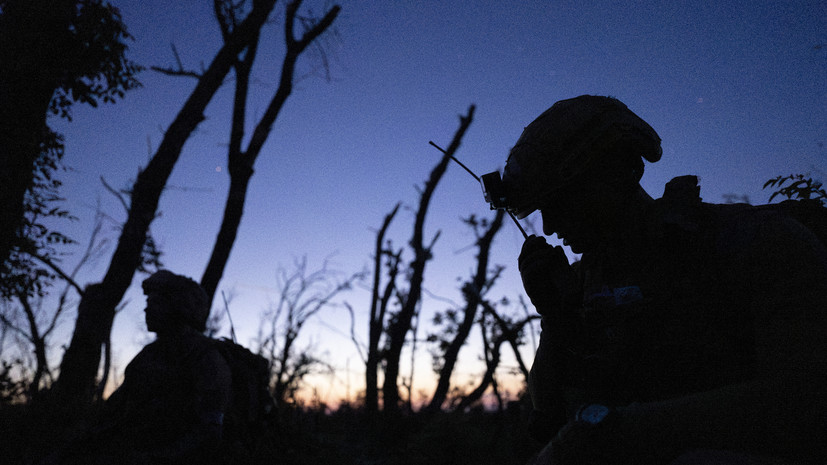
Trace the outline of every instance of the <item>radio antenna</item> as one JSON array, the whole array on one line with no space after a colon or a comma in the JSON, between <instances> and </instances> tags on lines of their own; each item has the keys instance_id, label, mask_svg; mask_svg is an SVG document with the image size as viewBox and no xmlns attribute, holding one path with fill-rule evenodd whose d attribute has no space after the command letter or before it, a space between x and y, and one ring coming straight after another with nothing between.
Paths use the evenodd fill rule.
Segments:
<instances>
[{"instance_id":1,"label":"radio antenna","mask_svg":"<svg viewBox=\"0 0 827 465\"><path fill-rule=\"evenodd\" d=\"M471 170L461 162L452 155L449 155L447 152L432 141L429 141L429 144L440 150L443 154L447 155L454 161L467 171L477 182L480 182L480 178Z\"/></svg>"},{"instance_id":2,"label":"radio antenna","mask_svg":"<svg viewBox=\"0 0 827 465\"><path fill-rule=\"evenodd\" d=\"M429 141L429 144L436 148L445 155L449 156L453 160L469 173L478 182L480 182L480 178L471 170L465 165L452 155L447 153L446 151L432 141ZM529 239L527 234L516 218L511 212L506 209L506 213L510 216L514 223L522 234L525 239Z\"/></svg>"}]
</instances>

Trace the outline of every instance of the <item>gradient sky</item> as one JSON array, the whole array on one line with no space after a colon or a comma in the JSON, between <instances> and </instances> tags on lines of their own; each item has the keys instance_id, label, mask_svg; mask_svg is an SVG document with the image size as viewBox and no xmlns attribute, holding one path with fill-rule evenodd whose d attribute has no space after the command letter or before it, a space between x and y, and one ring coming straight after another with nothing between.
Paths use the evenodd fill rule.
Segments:
<instances>
[{"instance_id":1,"label":"gradient sky","mask_svg":"<svg viewBox=\"0 0 827 465\"><path fill-rule=\"evenodd\" d=\"M824 179L827 168L827 2L817 1L550 1L516 2L492 1L362 1L342 0L342 12L324 43L331 62L329 83L319 72L320 59L309 52L300 61L299 80L258 160L239 234L220 288L237 294L230 307L242 343L254 336L260 312L274 299L275 271L305 254L312 270L329 256L333 267L349 274L369 265L376 229L396 202L416 205L417 190L441 155L427 141L447 146L467 106L477 104L476 116L456 156L479 174L501 168L521 129L557 100L588 93L615 96L654 127L663 140L663 160L648 167L641 184L653 197L661 196L664 183L676 175L699 174L704 200L719 203L727 193L745 194L755 203L766 202L769 192L760 190L764 181L779 174L807 172ZM102 176L115 187L129 186L195 83L146 71L139 76L145 87L129 93L123 101L94 110L76 108L72 124L55 123L66 136L66 205L80 220L65 229L81 242L88 236L98 200L107 214L122 221L123 210L98 180ZM231 86L224 87L207 111L207 118L187 144L160 203L161 215L152 226L168 269L200 279L220 223L228 182L225 166ZM174 65L170 44L175 44L185 66L196 69L210 61L221 44L210 1L113 0L134 38L129 56L142 65ZM470 214L491 215L474 180L457 166L450 167L434 197L425 235L442 230L424 285L436 295L457 301L456 279L468 277L473 267L473 237L459 219ZM335 330L350 325L344 310L332 310L307 329L307 334L340 370L338 384L346 383L345 367L349 367L352 387L362 382L359 359L349 339ZM277 84L282 37L279 20L267 27L255 72L251 120L263 110ZM148 338L143 329L143 297L131 291L131 301L115 321L115 354L127 361ZM513 224L506 223L494 244L493 259L509 267L493 296L516 296L521 290L515 264L523 239ZM399 246L409 240L413 213L407 209L399 213L389 234ZM367 289L346 295L359 312L356 328L366 334ZM99 281L109 260L109 254L79 279L83 283ZM425 319L447 304L427 296L422 310ZM466 364L458 370L474 374L479 368ZM317 13L328 5L307 0ZM477 350L467 350L468 363L476 360ZM429 361L423 356L422 377L429 371ZM114 240L118 232L110 227L107 234Z\"/></svg>"}]
</instances>

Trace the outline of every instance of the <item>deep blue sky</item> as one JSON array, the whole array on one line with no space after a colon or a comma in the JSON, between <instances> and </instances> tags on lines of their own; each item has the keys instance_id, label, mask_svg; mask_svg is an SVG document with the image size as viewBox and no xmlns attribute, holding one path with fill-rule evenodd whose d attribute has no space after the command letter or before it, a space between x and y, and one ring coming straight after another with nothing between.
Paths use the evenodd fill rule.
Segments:
<instances>
[{"instance_id":1,"label":"deep blue sky","mask_svg":"<svg viewBox=\"0 0 827 465\"><path fill-rule=\"evenodd\" d=\"M755 204L767 201L762 182L778 174L809 172L822 179L827 166L827 2L819 1L541 1L525 2L477 1L341 1L342 11L325 43L331 62L331 82L320 78L318 57L309 53L300 60L300 79L258 160L242 225L221 288L238 294L231 307L244 343L254 335L258 314L273 297L275 270L306 254L311 268L331 254L335 268L351 273L369 264L376 229L397 200L414 206L420 186L440 154L427 141L447 146L458 124L457 116L476 103L478 111L457 156L479 174L501 168L521 129L557 100L588 93L616 96L654 127L663 140L664 159L648 168L641 183L656 198L669 178L687 173L700 175L704 200L719 203L725 193L746 194ZM76 109L74 123L59 125L66 136L66 206L80 218L70 231L81 241L88 235L98 198L109 215L123 219L123 212L97 179L102 175L112 186L128 187L195 82L146 71L141 76L144 88L128 93L124 101L94 110ZM152 231L165 253L164 264L173 271L200 278L218 228L228 182L226 167L230 86L226 86L207 110L207 118L187 145L169 183L178 188L165 193ZM129 57L144 65L172 66L171 42L176 46L186 67L197 68L219 50L220 38L209 1L113 0L134 37ZM426 226L428 236L442 230L425 284L433 293L459 301L455 278L468 276L473 266L472 236L458 219L469 214L490 214L474 181L456 165L451 167L437 190ZM268 28L254 74L256 98L250 106L251 119L262 112L278 81L283 5L275 21ZM521 290L515 264L523 238L512 224L506 224L495 245L494 260L509 267L496 295L516 296ZM142 339L142 297L133 292L131 302L116 320L115 350L122 358L133 355ZM348 339L317 323L307 332L341 369L348 365L358 375L358 357ZM402 211L390 234L402 246L410 236L412 212ZM345 311L332 311L324 323L346 329ZM88 283L100 279L109 255L80 280ZM422 308L426 317L446 304L427 297ZM366 290L348 295L358 310L365 308ZM306 0L318 13L326 5Z\"/></svg>"}]
</instances>

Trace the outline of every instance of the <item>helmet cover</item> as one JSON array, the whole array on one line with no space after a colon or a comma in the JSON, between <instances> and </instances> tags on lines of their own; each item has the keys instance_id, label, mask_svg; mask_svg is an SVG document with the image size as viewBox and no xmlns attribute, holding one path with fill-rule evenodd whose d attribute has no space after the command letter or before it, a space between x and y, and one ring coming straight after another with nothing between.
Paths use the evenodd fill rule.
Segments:
<instances>
[{"instance_id":1,"label":"helmet cover","mask_svg":"<svg viewBox=\"0 0 827 465\"><path fill-rule=\"evenodd\" d=\"M142 287L146 295L155 292L165 295L173 304L181 322L201 332L205 330L209 312L209 303L207 294L199 284L190 278L161 269L142 282Z\"/></svg>"},{"instance_id":2,"label":"helmet cover","mask_svg":"<svg viewBox=\"0 0 827 465\"><path fill-rule=\"evenodd\" d=\"M509 210L519 218L523 218L538 208L548 195L560 188L575 183L586 170L606 157L624 154L637 155L650 162L657 162L661 156L660 138L652 127L631 111L620 101L611 97L585 95L557 102L527 126L510 152L503 174L503 181L508 196ZM642 175L642 170L637 170L638 181Z\"/></svg>"}]
</instances>

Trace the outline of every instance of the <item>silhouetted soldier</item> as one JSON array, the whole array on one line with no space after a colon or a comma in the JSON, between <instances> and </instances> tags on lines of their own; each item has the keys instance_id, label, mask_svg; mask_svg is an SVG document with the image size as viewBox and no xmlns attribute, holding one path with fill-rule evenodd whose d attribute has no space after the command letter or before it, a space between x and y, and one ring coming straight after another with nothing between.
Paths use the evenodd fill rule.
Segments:
<instances>
[{"instance_id":1,"label":"silhouetted soldier","mask_svg":"<svg viewBox=\"0 0 827 465\"><path fill-rule=\"evenodd\" d=\"M661 157L660 139L654 130L615 98L584 96L558 102L527 127L511 151L502 176L509 209L520 218L540 209L545 235L556 234L583 259L570 267L562 248L549 246L543 237L528 237L518 260L525 290L543 319L543 332L529 381L534 407L532 427L536 437L548 443L536 463L699 464L824 463L827 444L827 251L812 232L774 206L720 205L702 203L696 176L679 177L667 184L663 197L654 201L639 185L645 160L655 163Z\"/></svg>"},{"instance_id":2,"label":"silhouetted soldier","mask_svg":"<svg viewBox=\"0 0 827 465\"><path fill-rule=\"evenodd\" d=\"M158 271L142 283L147 299L145 317L148 330L157 334L157 339L143 348L127 366L123 383L106 401L102 422L82 441L86 449L73 448L62 460L72 462L76 460L93 463L211 463L219 459L223 422L231 398L231 370L210 339L203 335L209 311L207 296L203 289L191 279L165 271Z\"/></svg>"}]
</instances>

